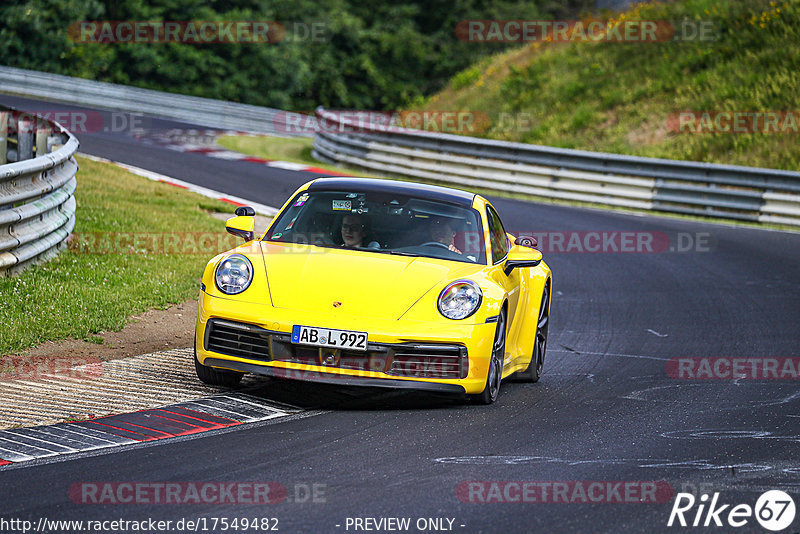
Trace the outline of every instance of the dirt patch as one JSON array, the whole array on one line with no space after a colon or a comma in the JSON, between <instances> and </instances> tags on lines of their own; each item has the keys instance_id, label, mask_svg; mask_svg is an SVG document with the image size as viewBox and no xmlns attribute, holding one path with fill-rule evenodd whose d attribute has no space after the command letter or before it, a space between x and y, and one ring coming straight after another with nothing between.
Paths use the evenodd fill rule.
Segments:
<instances>
[{"instance_id":1,"label":"dirt patch","mask_svg":"<svg viewBox=\"0 0 800 534\"><path fill-rule=\"evenodd\" d=\"M131 317L131 321L120 332L109 332L98 334L103 340L103 344L71 339L53 342L49 341L23 352L20 356L25 359L29 358L38 360L68 357L83 361L96 359L106 361L148 353L192 346L197 312L197 300L191 299L182 304L173 306L164 310L150 310L140 315Z\"/></svg>"},{"instance_id":2,"label":"dirt patch","mask_svg":"<svg viewBox=\"0 0 800 534\"><path fill-rule=\"evenodd\" d=\"M638 128L628 132L626 139L630 145L634 147L641 146L653 146L663 143L667 138L669 133L669 129L666 118L663 120L651 120L644 123Z\"/></svg>"}]
</instances>

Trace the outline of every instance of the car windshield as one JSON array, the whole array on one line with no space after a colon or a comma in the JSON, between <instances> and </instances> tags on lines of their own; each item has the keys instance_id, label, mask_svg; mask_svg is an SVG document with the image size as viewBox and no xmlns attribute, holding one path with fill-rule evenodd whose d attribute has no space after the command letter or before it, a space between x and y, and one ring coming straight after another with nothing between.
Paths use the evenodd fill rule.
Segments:
<instances>
[{"instance_id":1,"label":"car windshield","mask_svg":"<svg viewBox=\"0 0 800 534\"><path fill-rule=\"evenodd\" d=\"M483 231L478 212L473 209L446 202L382 192L334 191L303 192L296 196L271 227L265 238L270 241L307 244L322 247L350 248L370 252L435 258L481 264L486 262Z\"/></svg>"}]
</instances>

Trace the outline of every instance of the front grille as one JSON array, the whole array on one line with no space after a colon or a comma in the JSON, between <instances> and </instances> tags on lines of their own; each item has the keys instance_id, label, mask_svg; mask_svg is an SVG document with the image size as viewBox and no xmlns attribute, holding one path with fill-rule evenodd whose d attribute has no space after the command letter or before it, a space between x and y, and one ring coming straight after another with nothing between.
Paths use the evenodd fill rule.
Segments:
<instances>
[{"instance_id":1,"label":"front grille","mask_svg":"<svg viewBox=\"0 0 800 534\"><path fill-rule=\"evenodd\" d=\"M271 361L269 346L271 332L252 325L216 319L212 319L208 323L206 331L205 349L227 355L266 361Z\"/></svg>"},{"instance_id":2,"label":"front grille","mask_svg":"<svg viewBox=\"0 0 800 534\"><path fill-rule=\"evenodd\" d=\"M368 351L357 351L298 345L291 343L290 336L273 336L272 342L273 356L274 360L336 368L367 371L385 372L388 368L388 360L389 350L383 345L368 342Z\"/></svg>"},{"instance_id":3,"label":"front grille","mask_svg":"<svg viewBox=\"0 0 800 534\"><path fill-rule=\"evenodd\" d=\"M344 369L380 372L400 377L453 379L466 378L468 373L468 356L466 346L451 344L434 344L412 343L388 344L368 343L368 351L352 351L292 344L290 334L271 331L254 325L212 318L207 325L205 349L227 355L263 361L279 361Z\"/></svg>"}]
</instances>

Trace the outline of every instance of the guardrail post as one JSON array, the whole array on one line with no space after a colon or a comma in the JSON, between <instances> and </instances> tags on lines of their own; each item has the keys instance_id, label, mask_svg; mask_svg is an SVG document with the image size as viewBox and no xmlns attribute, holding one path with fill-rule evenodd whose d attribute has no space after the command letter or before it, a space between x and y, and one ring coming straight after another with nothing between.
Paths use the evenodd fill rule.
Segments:
<instances>
[{"instance_id":1,"label":"guardrail post","mask_svg":"<svg viewBox=\"0 0 800 534\"><path fill-rule=\"evenodd\" d=\"M46 152L49 153L53 151L57 147L62 145L66 142L62 137L62 135L57 134L53 134L48 136L46 140L47 144Z\"/></svg>"},{"instance_id":2,"label":"guardrail post","mask_svg":"<svg viewBox=\"0 0 800 534\"><path fill-rule=\"evenodd\" d=\"M0 165L4 164L8 162L7 155L7 147L8 141L7 137L8 133L8 119L9 113L0 111Z\"/></svg>"},{"instance_id":3,"label":"guardrail post","mask_svg":"<svg viewBox=\"0 0 800 534\"><path fill-rule=\"evenodd\" d=\"M37 125L35 137L36 153L36 157L38 157L49 153L48 141L48 137L51 133L51 129L46 121L37 117Z\"/></svg>"},{"instance_id":4,"label":"guardrail post","mask_svg":"<svg viewBox=\"0 0 800 534\"><path fill-rule=\"evenodd\" d=\"M18 120L17 127L17 161L22 161L34 158L33 157L34 143L34 135L35 121L29 116L21 115Z\"/></svg>"}]
</instances>

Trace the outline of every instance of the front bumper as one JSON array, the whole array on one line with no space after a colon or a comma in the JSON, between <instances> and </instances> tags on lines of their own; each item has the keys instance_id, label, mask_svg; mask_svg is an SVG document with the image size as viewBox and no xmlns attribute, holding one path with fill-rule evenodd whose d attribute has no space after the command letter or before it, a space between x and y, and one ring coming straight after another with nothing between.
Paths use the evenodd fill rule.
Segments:
<instances>
[{"instance_id":1,"label":"front bumper","mask_svg":"<svg viewBox=\"0 0 800 534\"><path fill-rule=\"evenodd\" d=\"M378 380L368 377L353 376L345 374L338 375L332 373L309 370L289 369L226 359L207 357L203 363L208 366L222 368L274 377L348 386L383 387L397 389L411 389L415 390L457 394L466 392L464 387L458 384L454 384L394 379L387 378Z\"/></svg>"},{"instance_id":2,"label":"front bumper","mask_svg":"<svg viewBox=\"0 0 800 534\"><path fill-rule=\"evenodd\" d=\"M242 303L232 299L214 297L202 292L200 297L196 339L197 357L200 363L213 367L307 381L377 387L403 388L454 393L479 393L484 389L495 325L439 321L431 322L400 321L328 315L275 308L269 305ZM368 351L344 351L290 344L291 329L294 324L300 324L345 330L367 331L368 335Z\"/></svg>"}]
</instances>

